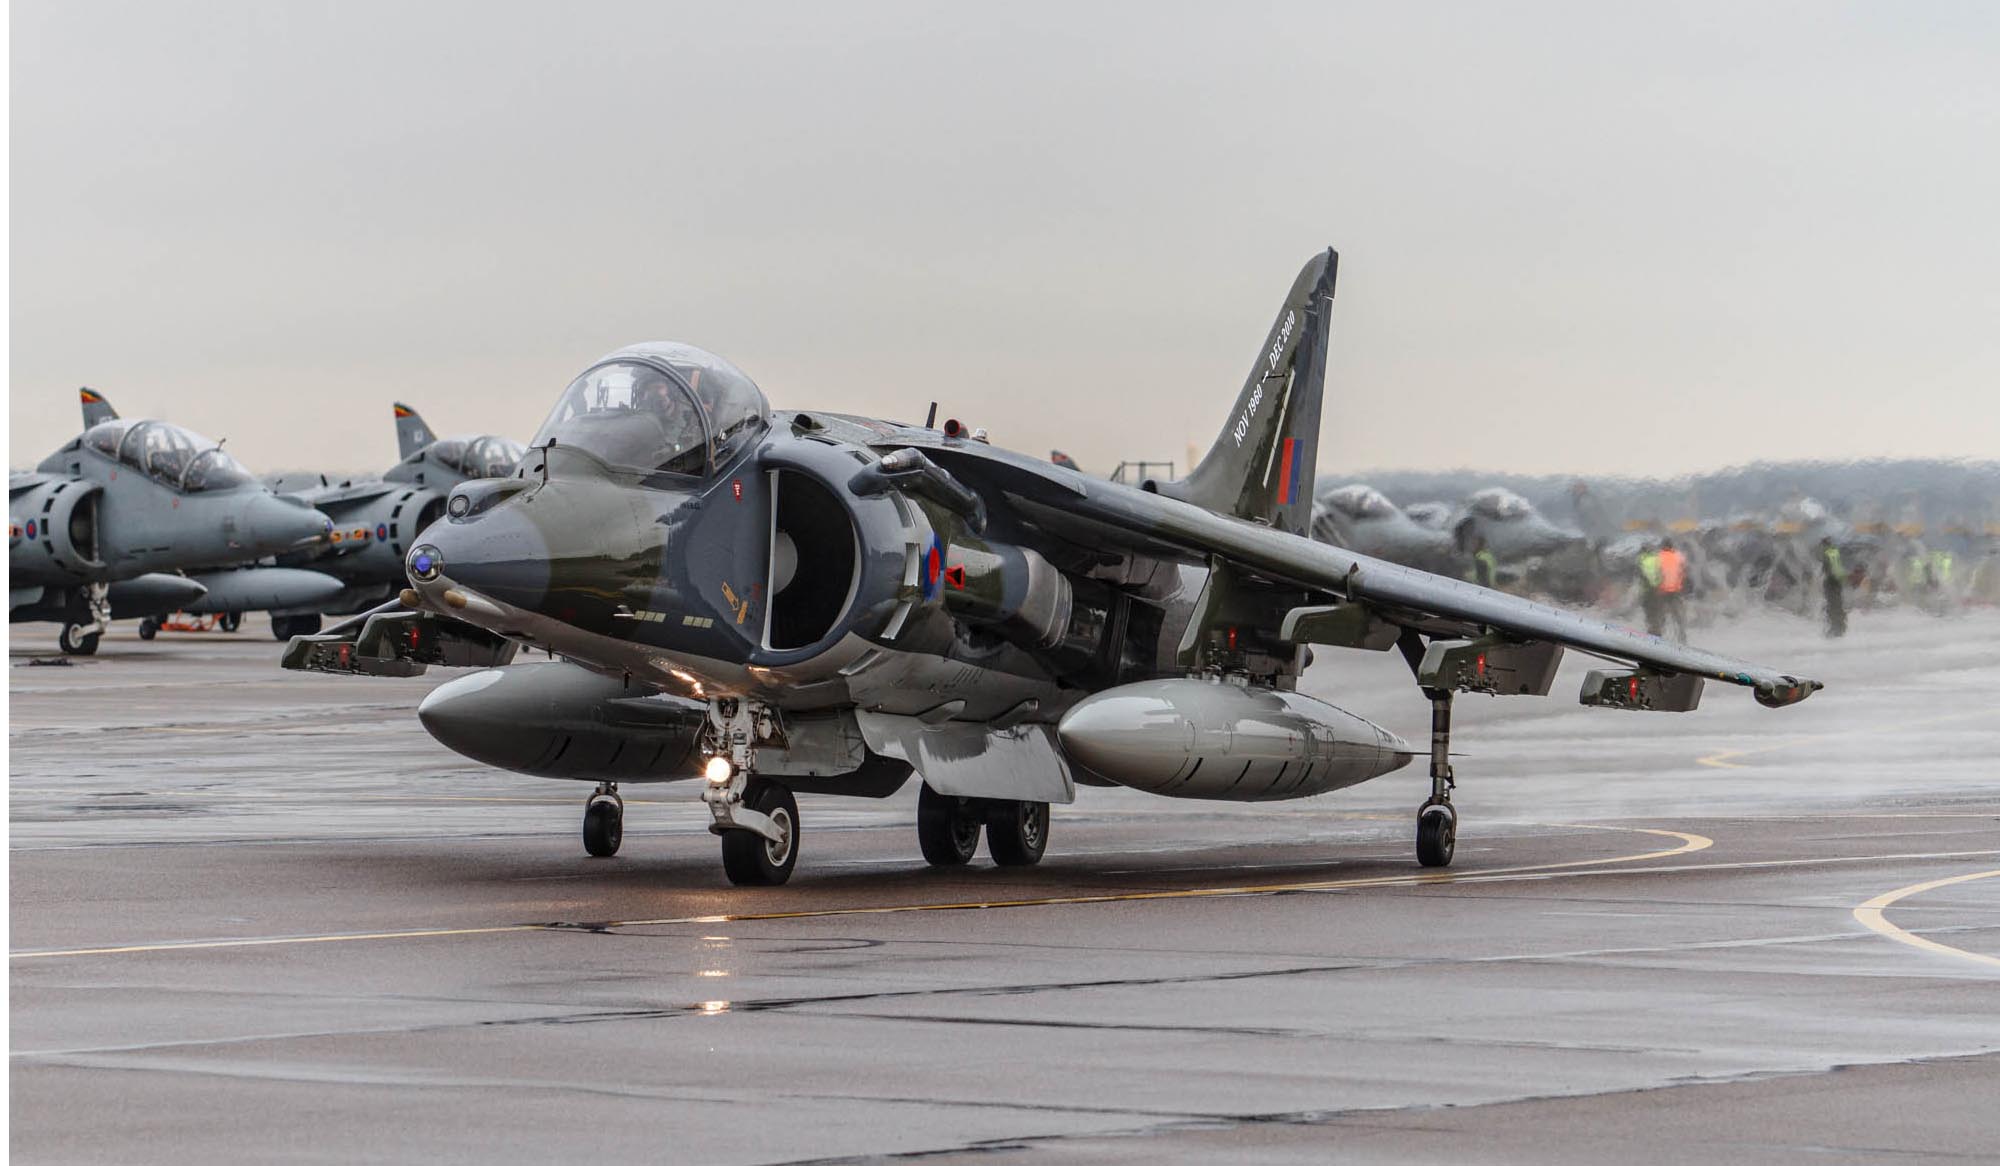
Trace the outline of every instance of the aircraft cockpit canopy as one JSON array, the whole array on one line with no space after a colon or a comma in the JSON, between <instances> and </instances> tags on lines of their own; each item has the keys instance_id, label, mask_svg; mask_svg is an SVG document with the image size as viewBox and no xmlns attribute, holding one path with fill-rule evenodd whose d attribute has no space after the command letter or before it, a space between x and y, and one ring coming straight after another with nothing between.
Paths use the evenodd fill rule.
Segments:
<instances>
[{"instance_id":1,"label":"aircraft cockpit canopy","mask_svg":"<svg viewBox=\"0 0 2000 1166\"><path fill-rule=\"evenodd\" d=\"M1477 492L1468 500L1468 508L1472 513L1488 519L1507 520L1524 517L1532 512L1532 507L1522 496L1505 489L1496 487Z\"/></svg>"},{"instance_id":2,"label":"aircraft cockpit canopy","mask_svg":"<svg viewBox=\"0 0 2000 1166\"><path fill-rule=\"evenodd\" d=\"M1324 496L1327 503L1349 515L1360 518L1373 518L1386 516L1396 512L1394 505L1379 491L1366 485L1354 484L1338 488Z\"/></svg>"},{"instance_id":3,"label":"aircraft cockpit canopy","mask_svg":"<svg viewBox=\"0 0 2000 1166\"><path fill-rule=\"evenodd\" d=\"M553 438L560 446L578 447L617 467L649 473L660 471L691 475L711 474L759 435L767 424L769 405L761 391L746 375L721 358L693 346L671 343L650 343L619 350L592 367L570 385L531 444L541 446Z\"/></svg>"},{"instance_id":4,"label":"aircraft cockpit canopy","mask_svg":"<svg viewBox=\"0 0 2000 1166\"><path fill-rule=\"evenodd\" d=\"M447 468L471 478L498 478L510 475L526 452L523 446L505 438L489 435L474 438L441 440L428 448L427 456Z\"/></svg>"},{"instance_id":5,"label":"aircraft cockpit canopy","mask_svg":"<svg viewBox=\"0 0 2000 1166\"><path fill-rule=\"evenodd\" d=\"M172 424L159 421L113 419L93 427L84 434L85 445L142 472L165 485L186 492L224 489L252 482L253 476L218 444Z\"/></svg>"}]
</instances>

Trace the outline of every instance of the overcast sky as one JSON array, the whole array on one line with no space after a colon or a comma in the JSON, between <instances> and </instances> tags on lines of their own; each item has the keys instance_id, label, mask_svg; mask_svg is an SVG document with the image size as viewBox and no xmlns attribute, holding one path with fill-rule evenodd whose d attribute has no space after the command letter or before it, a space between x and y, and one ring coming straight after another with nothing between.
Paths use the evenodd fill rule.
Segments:
<instances>
[{"instance_id":1,"label":"overcast sky","mask_svg":"<svg viewBox=\"0 0 2000 1166\"><path fill-rule=\"evenodd\" d=\"M530 436L568 378L606 350L641 339L681 339L722 352L756 378L776 404L920 419L927 402L1036 454L1060 446L1099 471L1122 458L1176 458L1211 440L1296 269L1320 246L1342 251L1321 472L1396 466L1671 474L1758 459L2000 455L2000 10L1995 4L1436 5L880 4L14 2L12 33L12 464L31 464L77 431L76 385L98 387L128 416L159 415L219 438L254 468L384 469L395 457L390 401L413 403L438 430Z\"/></svg>"}]
</instances>

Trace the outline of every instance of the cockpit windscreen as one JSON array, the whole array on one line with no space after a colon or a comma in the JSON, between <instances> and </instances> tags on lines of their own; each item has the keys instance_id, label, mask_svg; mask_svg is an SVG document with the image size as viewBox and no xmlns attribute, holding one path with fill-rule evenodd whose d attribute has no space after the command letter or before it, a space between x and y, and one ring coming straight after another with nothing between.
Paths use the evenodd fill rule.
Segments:
<instances>
[{"instance_id":1,"label":"cockpit windscreen","mask_svg":"<svg viewBox=\"0 0 2000 1166\"><path fill-rule=\"evenodd\" d=\"M532 443L539 446L552 439L562 446L578 447L617 467L703 476L719 466L763 428L769 407L753 382L721 358L684 344L650 344L624 350L586 372L569 386Z\"/></svg>"},{"instance_id":2,"label":"cockpit windscreen","mask_svg":"<svg viewBox=\"0 0 2000 1166\"><path fill-rule=\"evenodd\" d=\"M252 475L216 443L175 425L159 421L109 420L90 429L83 439L90 448L120 461L173 488L187 492L222 489L252 482Z\"/></svg>"}]
</instances>

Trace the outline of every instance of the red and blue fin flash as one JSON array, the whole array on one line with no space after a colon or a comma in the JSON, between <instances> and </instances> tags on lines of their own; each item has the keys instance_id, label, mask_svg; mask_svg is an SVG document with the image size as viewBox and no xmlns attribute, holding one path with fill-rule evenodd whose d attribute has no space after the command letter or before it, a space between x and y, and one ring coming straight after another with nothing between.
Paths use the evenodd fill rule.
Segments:
<instances>
[{"instance_id":1,"label":"red and blue fin flash","mask_svg":"<svg viewBox=\"0 0 2000 1166\"><path fill-rule=\"evenodd\" d=\"M1280 505L1290 505L1297 488L1297 478L1301 468L1301 463L1295 455L1296 437L1285 437L1282 442L1278 489L1276 501Z\"/></svg>"}]
</instances>

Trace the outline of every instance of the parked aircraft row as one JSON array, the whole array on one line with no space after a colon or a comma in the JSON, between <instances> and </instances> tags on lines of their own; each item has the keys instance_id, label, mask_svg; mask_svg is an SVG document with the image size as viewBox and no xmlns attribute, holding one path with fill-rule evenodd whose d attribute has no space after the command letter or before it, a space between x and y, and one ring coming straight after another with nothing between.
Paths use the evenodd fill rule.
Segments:
<instances>
[{"instance_id":1,"label":"parked aircraft row","mask_svg":"<svg viewBox=\"0 0 2000 1166\"><path fill-rule=\"evenodd\" d=\"M1515 565L1577 549L1588 543L1582 532L1554 524L1517 493L1497 487L1476 491L1459 506L1433 502L1399 508L1372 486L1357 483L1324 487L1314 499L1313 533L1316 538L1357 552L1440 573L1470 575L1472 555L1484 548L1502 565Z\"/></svg>"},{"instance_id":2,"label":"parked aircraft row","mask_svg":"<svg viewBox=\"0 0 2000 1166\"><path fill-rule=\"evenodd\" d=\"M1963 522L1928 530L1922 522L1851 523L1814 498L1798 496L1769 511L1705 519L1612 521L1584 482L1572 485L1572 521L1550 519L1515 491L1495 486L1474 491L1461 503L1422 502L1400 507L1368 483L1323 481L1314 498L1313 537L1340 547L1416 568L1471 579L1479 579L1478 554L1487 554L1503 587L1580 604L1626 607L1643 551L1672 539L1690 562L1690 592L1698 597L1725 597L1733 606L1755 601L1809 615L1820 592L1820 544L1825 539L1840 551L1854 602L1864 605L1896 598L1940 614L1963 602L2000 602L2000 527L1982 530Z\"/></svg>"},{"instance_id":3,"label":"parked aircraft row","mask_svg":"<svg viewBox=\"0 0 2000 1166\"><path fill-rule=\"evenodd\" d=\"M234 631L245 611L269 611L277 638L318 631L322 614L358 611L389 595L403 577L402 554L420 529L444 513L446 493L464 481L511 472L523 449L502 437L438 440L412 409L394 406L403 459L377 480L330 482L324 475L260 481L216 442L166 421L121 419L105 395L86 387L79 391L84 430L30 471L10 474L10 622L60 622L59 646L66 654L93 654L110 619L140 618L142 636L150 638L162 617L174 612L219 616L223 627Z\"/></svg>"}]
</instances>

